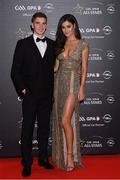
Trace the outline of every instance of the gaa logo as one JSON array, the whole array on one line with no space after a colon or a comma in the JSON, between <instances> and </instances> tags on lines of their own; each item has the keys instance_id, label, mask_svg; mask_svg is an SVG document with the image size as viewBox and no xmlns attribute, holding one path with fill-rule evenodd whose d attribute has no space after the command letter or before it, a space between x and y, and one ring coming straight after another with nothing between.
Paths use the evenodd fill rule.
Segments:
<instances>
[{"instance_id":1,"label":"gaa logo","mask_svg":"<svg viewBox=\"0 0 120 180\"><path fill-rule=\"evenodd\" d=\"M24 5L16 5L15 8L16 11L25 11L26 9Z\"/></svg>"},{"instance_id":2,"label":"gaa logo","mask_svg":"<svg viewBox=\"0 0 120 180\"><path fill-rule=\"evenodd\" d=\"M103 29L104 34L106 35L110 35L112 32L112 28L109 26L105 26Z\"/></svg>"},{"instance_id":3,"label":"gaa logo","mask_svg":"<svg viewBox=\"0 0 120 180\"><path fill-rule=\"evenodd\" d=\"M112 77L112 73L109 71L105 71L103 74L104 79L110 79Z\"/></svg>"}]
</instances>

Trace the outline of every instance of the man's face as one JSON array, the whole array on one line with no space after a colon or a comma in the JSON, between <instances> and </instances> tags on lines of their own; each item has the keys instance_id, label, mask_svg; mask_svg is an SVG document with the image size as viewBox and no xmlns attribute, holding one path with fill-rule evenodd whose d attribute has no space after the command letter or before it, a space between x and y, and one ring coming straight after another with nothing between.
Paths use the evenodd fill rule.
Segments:
<instances>
[{"instance_id":1,"label":"man's face","mask_svg":"<svg viewBox=\"0 0 120 180\"><path fill-rule=\"evenodd\" d=\"M32 26L34 33L38 35L39 36L43 36L45 32L47 26L47 22L45 18L43 17L37 17L32 24Z\"/></svg>"}]
</instances>

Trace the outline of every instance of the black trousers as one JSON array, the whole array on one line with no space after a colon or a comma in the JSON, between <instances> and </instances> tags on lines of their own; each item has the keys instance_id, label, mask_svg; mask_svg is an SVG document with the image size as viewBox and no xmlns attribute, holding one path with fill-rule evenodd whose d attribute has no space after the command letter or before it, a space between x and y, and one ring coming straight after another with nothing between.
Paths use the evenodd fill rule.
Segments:
<instances>
[{"instance_id":1,"label":"black trousers","mask_svg":"<svg viewBox=\"0 0 120 180\"><path fill-rule=\"evenodd\" d=\"M33 132L36 118L37 120L37 136L39 152L39 158L43 159L47 159L48 158L48 154L47 150L48 146L48 141L50 126L50 116L52 103L51 102L51 97L44 97L34 96L30 93L27 93L23 99L22 105L23 119L21 135L21 144L22 162L23 166L30 166L32 163L32 146Z\"/></svg>"}]
</instances>

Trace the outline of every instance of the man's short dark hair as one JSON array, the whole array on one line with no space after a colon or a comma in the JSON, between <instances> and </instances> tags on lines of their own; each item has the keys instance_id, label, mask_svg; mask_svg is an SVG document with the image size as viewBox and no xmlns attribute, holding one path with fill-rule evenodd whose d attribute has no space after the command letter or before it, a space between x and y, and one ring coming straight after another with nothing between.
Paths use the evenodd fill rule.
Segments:
<instances>
[{"instance_id":1,"label":"man's short dark hair","mask_svg":"<svg viewBox=\"0 0 120 180\"><path fill-rule=\"evenodd\" d=\"M38 17L42 17L46 19L47 22L47 17L44 13L40 12L36 12L32 17L31 22L33 23L36 18Z\"/></svg>"}]
</instances>

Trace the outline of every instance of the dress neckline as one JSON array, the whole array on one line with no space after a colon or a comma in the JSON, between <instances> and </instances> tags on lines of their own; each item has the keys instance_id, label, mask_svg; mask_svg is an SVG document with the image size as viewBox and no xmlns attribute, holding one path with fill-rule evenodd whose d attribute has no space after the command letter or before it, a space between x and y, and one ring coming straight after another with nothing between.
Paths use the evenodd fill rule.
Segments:
<instances>
[{"instance_id":1,"label":"dress neckline","mask_svg":"<svg viewBox=\"0 0 120 180\"><path fill-rule=\"evenodd\" d=\"M81 41L81 38L77 43L72 51L67 57L66 59L63 53L63 51L61 54L65 61L66 60L67 61L72 55L76 50L78 46Z\"/></svg>"}]
</instances>

